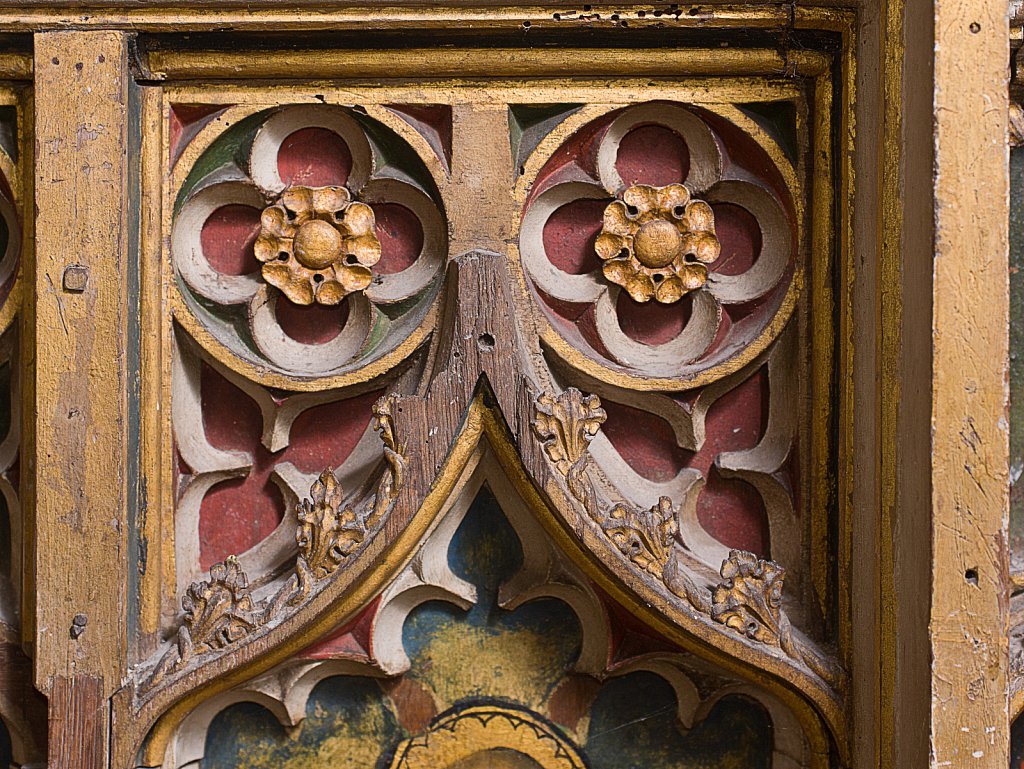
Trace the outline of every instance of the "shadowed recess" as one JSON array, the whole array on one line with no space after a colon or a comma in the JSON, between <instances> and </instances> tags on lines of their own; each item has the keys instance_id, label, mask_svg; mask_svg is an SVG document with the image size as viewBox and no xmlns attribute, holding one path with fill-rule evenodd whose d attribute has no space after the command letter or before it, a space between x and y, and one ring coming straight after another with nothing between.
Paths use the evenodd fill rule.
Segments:
<instances>
[{"instance_id":1,"label":"shadowed recess","mask_svg":"<svg viewBox=\"0 0 1024 769\"><path fill-rule=\"evenodd\" d=\"M1010 769L1024 769L1024 718L1018 717L1011 726Z\"/></svg>"},{"instance_id":2,"label":"shadowed recess","mask_svg":"<svg viewBox=\"0 0 1024 769\"><path fill-rule=\"evenodd\" d=\"M1010 311L1009 345L1010 349L1010 526L1011 567L1015 570L1024 569L1024 484L1020 483L1024 470L1024 149L1013 149L1010 155L1010 261L1009 269Z\"/></svg>"},{"instance_id":3,"label":"shadowed recess","mask_svg":"<svg viewBox=\"0 0 1024 769\"><path fill-rule=\"evenodd\" d=\"M582 105L568 104L549 104L534 105L509 105L509 137L513 159L517 169L521 168L543 138L560 123L580 109Z\"/></svg>"},{"instance_id":4,"label":"shadowed recess","mask_svg":"<svg viewBox=\"0 0 1024 769\"><path fill-rule=\"evenodd\" d=\"M0 767L7 767L13 765L13 761L12 746L10 736L5 724L0 719Z\"/></svg>"},{"instance_id":5,"label":"shadowed recess","mask_svg":"<svg viewBox=\"0 0 1024 769\"><path fill-rule=\"evenodd\" d=\"M799 144L797 136L796 119L796 107L793 102L755 102L739 105L739 109L756 122L777 142L789 160L795 163L797 159Z\"/></svg>"},{"instance_id":6,"label":"shadowed recess","mask_svg":"<svg viewBox=\"0 0 1024 769\"><path fill-rule=\"evenodd\" d=\"M594 700L585 751L594 769L770 769L773 750L772 726L769 716L761 706L752 700L738 696L724 697L704 719L688 732L681 725L676 715L678 705L675 693L665 680L650 672L637 672L609 681Z\"/></svg>"}]
</instances>

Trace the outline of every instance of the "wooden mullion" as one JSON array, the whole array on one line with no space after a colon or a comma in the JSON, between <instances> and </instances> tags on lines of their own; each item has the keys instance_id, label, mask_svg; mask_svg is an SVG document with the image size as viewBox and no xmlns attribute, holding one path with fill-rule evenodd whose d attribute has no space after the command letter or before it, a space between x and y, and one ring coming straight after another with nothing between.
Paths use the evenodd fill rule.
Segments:
<instances>
[{"instance_id":1,"label":"wooden mullion","mask_svg":"<svg viewBox=\"0 0 1024 769\"><path fill-rule=\"evenodd\" d=\"M35 685L50 696L50 766L98 769L107 764L110 694L121 685L125 672L130 468L137 459L129 455L131 357L129 336L131 251L129 247L129 105L128 34L115 31L52 31L35 35L35 157L36 252L29 313L36 330L34 349L28 351L35 401L31 410L36 440L34 476L36 527L34 561L37 590L35 648Z\"/></svg>"},{"instance_id":2,"label":"wooden mullion","mask_svg":"<svg viewBox=\"0 0 1024 769\"><path fill-rule=\"evenodd\" d=\"M965 766L1003 769L1009 765L1008 673L1008 553L1009 429L1006 415L1008 368L1008 174L1007 153L1009 32L1006 0L977 0L971 3L934 0L934 249L931 327L932 344L931 477L932 542L931 637L931 759L934 766Z\"/></svg>"}]
</instances>

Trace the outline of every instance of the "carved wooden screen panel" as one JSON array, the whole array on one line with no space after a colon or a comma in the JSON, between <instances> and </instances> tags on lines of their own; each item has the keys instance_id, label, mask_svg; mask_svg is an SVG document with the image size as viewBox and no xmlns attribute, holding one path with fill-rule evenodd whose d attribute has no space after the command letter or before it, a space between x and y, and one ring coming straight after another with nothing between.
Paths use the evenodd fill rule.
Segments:
<instances>
[{"instance_id":1,"label":"carved wooden screen panel","mask_svg":"<svg viewBox=\"0 0 1024 769\"><path fill-rule=\"evenodd\" d=\"M846 285L837 255L845 224L832 200L848 177L834 154L843 118L841 37L807 33L805 49L784 59L766 48L664 48L621 56L613 49L245 52L178 48L156 38L139 44L142 326L141 445L146 504L137 524L138 569L128 570L134 632L128 684L114 697L112 758L117 766L173 767L270 766L830 766L844 755L845 547L836 500L834 290Z\"/></svg>"}]
</instances>

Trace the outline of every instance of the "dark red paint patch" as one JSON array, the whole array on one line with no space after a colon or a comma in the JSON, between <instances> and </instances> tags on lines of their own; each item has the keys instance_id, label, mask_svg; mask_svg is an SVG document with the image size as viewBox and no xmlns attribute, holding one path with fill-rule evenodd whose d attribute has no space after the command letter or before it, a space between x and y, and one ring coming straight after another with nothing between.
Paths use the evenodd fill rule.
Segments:
<instances>
[{"instance_id":1,"label":"dark red paint patch","mask_svg":"<svg viewBox=\"0 0 1024 769\"><path fill-rule=\"evenodd\" d=\"M417 216L409 209L401 205L389 203L372 204L376 220L375 232L381 245L381 260L372 268L376 274L390 274L404 270L414 263L422 251L424 240L423 228Z\"/></svg>"},{"instance_id":2,"label":"dark red paint patch","mask_svg":"<svg viewBox=\"0 0 1024 769\"><path fill-rule=\"evenodd\" d=\"M588 273L599 268L602 262L594 250L594 242L602 227L603 213L609 201L605 200L577 200L564 205L554 211L545 224L543 232L543 245L548 259L558 268L567 273L576 275Z\"/></svg>"},{"instance_id":3,"label":"dark red paint patch","mask_svg":"<svg viewBox=\"0 0 1024 769\"><path fill-rule=\"evenodd\" d=\"M228 480L217 484L208 491L200 506L200 568L205 570L230 555L243 553L259 543L273 532L283 518L285 503L280 491L263 472L255 472L247 477Z\"/></svg>"},{"instance_id":4,"label":"dark red paint patch","mask_svg":"<svg viewBox=\"0 0 1024 769\"><path fill-rule=\"evenodd\" d=\"M670 129L656 125L644 125L632 130L621 139L615 167L626 186L641 183L658 186L684 182L688 173L690 160L688 149L681 136Z\"/></svg>"},{"instance_id":5,"label":"dark red paint patch","mask_svg":"<svg viewBox=\"0 0 1024 769\"><path fill-rule=\"evenodd\" d=\"M298 469L306 473L319 473L326 467L337 468L349 456L363 434L372 417L372 405L383 395L383 391L375 391L357 397L325 404L308 409L297 417L291 428L290 443L282 458L292 462Z\"/></svg>"},{"instance_id":6,"label":"dark red paint patch","mask_svg":"<svg viewBox=\"0 0 1024 769\"><path fill-rule=\"evenodd\" d=\"M756 261L762 246L762 237L760 228L755 217L742 207L727 203L717 203L712 205L715 215L716 232L722 247L721 254L712 267L713 272L729 275L738 275L747 271Z\"/></svg>"},{"instance_id":7,"label":"dark red paint patch","mask_svg":"<svg viewBox=\"0 0 1024 769\"><path fill-rule=\"evenodd\" d=\"M348 304L346 299L340 305L330 306L315 304L306 306L294 304L282 294L278 297L275 310L278 323L289 337L305 344L323 344L337 337L343 328L348 315Z\"/></svg>"},{"instance_id":8,"label":"dark red paint patch","mask_svg":"<svg viewBox=\"0 0 1024 769\"><path fill-rule=\"evenodd\" d=\"M698 500L697 513L702 527L713 537L728 547L752 552L764 558L770 558L770 536L766 511L762 498L755 488L741 480L724 478L714 467L707 476L707 483Z\"/></svg>"},{"instance_id":9,"label":"dark red paint patch","mask_svg":"<svg viewBox=\"0 0 1024 769\"><path fill-rule=\"evenodd\" d=\"M441 159L446 169L450 167L453 129L452 110L449 105L387 105L390 109L398 114L421 133Z\"/></svg>"},{"instance_id":10,"label":"dark red paint patch","mask_svg":"<svg viewBox=\"0 0 1024 769\"><path fill-rule=\"evenodd\" d=\"M252 470L247 477L221 482L208 491L200 506L199 536L200 544L200 567L205 570L229 555L245 552L273 532L283 518L284 502L279 490L270 482L266 458L257 452ZM201 378L203 423L208 442L220 449L252 452L258 443L262 430L262 419L257 404L242 391L207 365L203 363Z\"/></svg>"},{"instance_id":11,"label":"dark red paint patch","mask_svg":"<svg viewBox=\"0 0 1024 769\"><path fill-rule=\"evenodd\" d=\"M317 641L296 655L298 659L322 660L339 658L369 660L369 654L372 625L379 607L379 597L376 598L353 619L327 636Z\"/></svg>"},{"instance_id":12,"label":"dark red paint patch","mask_svg":"<svg viewBox=\"0 0 1024 769\"><path fill-rule=\"evenodd\" d=\"M208 365L202 364L201 380L203 423L208 441L217 448L248 452L252 457L252 468L247 477L221 482L208 491L200 506L199 536L200 542L200 567L204 569L232 554L243 553L270 535L283 519L285 507L281 492L270 477L275 466L288 460L304 473L320 472L326 467L337 468L350 455L372 417L371 406L381 393L375 392L351 399L316 406L300 414L291 427L289 447L271 454L261 443L262 419L257 403Z\"/></svg>"},{"instance_id":13,"label":"dark red paint patch","mask_svg":"<svg viewBox=\"0 0 1024 769\"><path fill-rule=\"evenodd\" d=\"M639 303L632 299L627 292L622 291L617 301L617 312L620 328L629 338L647 345L657 345L666 343L677 337L685 327L692 315L692 294L688 294L673 304L661 304L654 300L644 303Z\"/></svg>"},{"instance_id":14,"label":"dark red paint patch","mask_svg":"<svg viewBox=\"0 0 1024 769\"><path fill-rule=\"evenodd\" d=\"M279 174L286 184L315 187L346 184L352 165L351 152L342 138L332 131L318 127L299 129L287 137L281 145L277 158Z\"/></svg>"},{"instance_id":15,"label":"dark red paint patch","mask_svg":"<svg viewBox=\"0 0 1024 769\"><path fill-rule=\"evenodd\" d=\"M662 482L671 481L687 464L692 453L676 445L674 434L668 422L652 413L604 400L603 405L609 416L601 429L625 461L640 475L650 481Z\"/></svg>"},{"instance_id":16,"label":"dark red paint patch","mask_svg":"<svg viewBox=\"0 0 1024 769\"><path fill-rule=\"evenodd\" d=\"M757 445L765 429L768 415L768 382L766 369L762 367L746 380L724 395L710 408L705 421L706 436L704 446L693 458L691 466L701 470L708 482L698 499L697 514L702 527L713 537L728 547L748 550L764 557L770 557L767 516L762 499L755 489L743 481L723 478L711 464L721 452L746 449Z\"/></svg>"},{"instance_id":17,"label":"dark red paint patch","mask_svg":"<svg viewBox=\"0 0 1024 769\"><path fill-rule=\"evenodd\" d=\"M171 107L169 119L169 157L172 165L178 160L185 147L216 114L227 109L228 105L176 104Z\"/></svg>"},{"instance_id":18,"label":"dark red paint patch","mask_svg":"<svg viewBox=\"0 0 1024 769\"><path fill-rule=\"evenodd\" d=\"M260 211L250 206L235 204L229 204L221 207L212 212L203 225L200 236L203 253L214 270L225 275L243 275L251 273L259 269L260 265L253 252L253 245L260 232Z\"/></svg>"}]
</instances>

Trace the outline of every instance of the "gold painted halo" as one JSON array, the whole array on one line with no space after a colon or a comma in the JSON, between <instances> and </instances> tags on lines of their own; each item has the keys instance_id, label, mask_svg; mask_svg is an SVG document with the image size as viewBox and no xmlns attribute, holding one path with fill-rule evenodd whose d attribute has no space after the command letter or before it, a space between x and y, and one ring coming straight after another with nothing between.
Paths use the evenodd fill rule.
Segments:
<instances>
[{"instance_id":1,"label":"gold painted halo","mask_svg":"<svg viewBox=\"0 0 1024 769\"><path fill-rule=\"evenodd\" d=\"M423 734L405 741L398 747L391 769L531 769L585 769L586 765L576 746L551 726L529 712L495 705L486 705L467 708L441 717Z\"/></svg>"}]
</instances>

